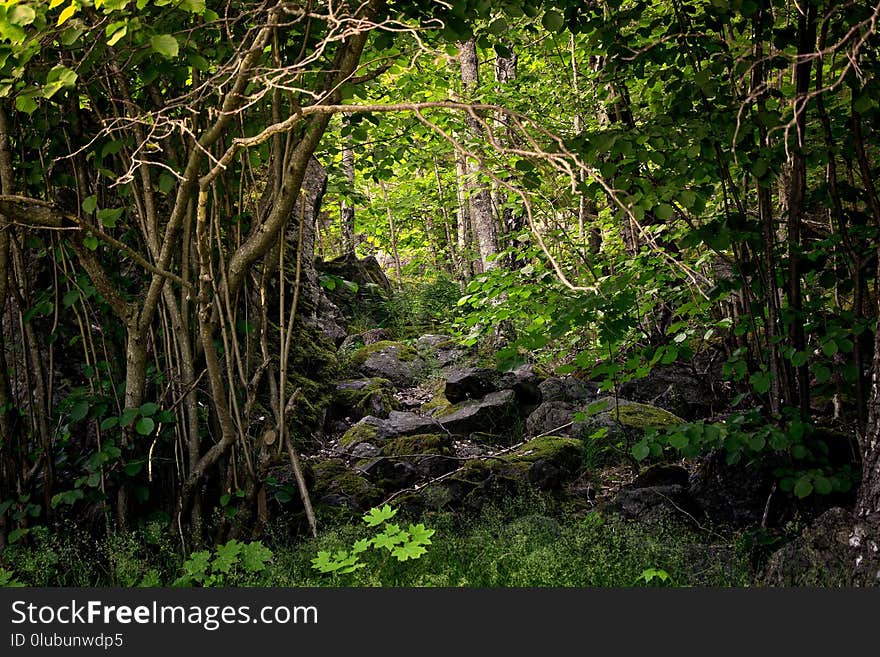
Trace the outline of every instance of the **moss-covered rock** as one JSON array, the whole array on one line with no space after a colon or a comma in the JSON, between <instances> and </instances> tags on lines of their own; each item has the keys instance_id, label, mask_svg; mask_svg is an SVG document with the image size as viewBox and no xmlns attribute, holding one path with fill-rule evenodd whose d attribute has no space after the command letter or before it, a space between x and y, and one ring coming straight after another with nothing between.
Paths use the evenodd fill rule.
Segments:
<instances>
[{"instance_id":1,"label":"moss-covered rock","mask_svg":"<svg viewBox=\"0 0 880 657\"><path fill-rule=\"evenodd\" d=\"M350 362L356 366L363 365L372 355L389 351L394 352L398 359L405 361L410 361L414 359L418 356L417 351L412 347L403 343L389 340L381 340L371 344L367 344L354 352L350 358Z\"/></svg>"},{"instance_id":2,"label":"moss-covered rock","mask_svg":"<svg viewBox=\"0 0 880 657\"><path fill-rule=\"evenodd\" d=\"M379 501L381 496L381 491L364 477L348 467L343 459L321 459L312 463L312 471L314 478L314 485L313 496L316 504L331 506L346 506L354 510L366 510Z\"/></svg>"},{"instance_id":3,"label":"moss-covered rock","mask_svg":"<svg viewBox=\"0 0 880 657\"><path fill-rule=\"evenodd\" d=\"M341 369L335 345L325 336L314 328L299 326L293 340L288 369L287 397L297 389L301 391L296 403L295 412L290 414L290 428L293 436L312 436L319 430L325 419L327 409L333 399L334 381L338 379Z\"/></svg>"},{"instance_id":4,"label":"moss-covered rock","mask_svg":"<svg viewBox=\"0 0 880 657\"><path fill-rule=\"evenodd\" d=\"M588 415L584 420L574 424L572 431L573 436L588 438L600 430L606 430L610 440L639 436L646 428L661 428L678 424L682 424L684 420L670 412L653 405L608 397L603 397L595 401L585 409Z\"/></svg>"},{"instance_id":5,"label":"moss-covered rock","mask_svg":"<svg viewBox=\"0 0 880 657\"><path fill-rule=\"evenodd\" d=\"M377 377L372 378L351 380L338 383L334 394L332 408L334 416L359 419L368 415L379 417L387 417L390 411L395 410L399 407L397 400L394 395L395 389L389 380Z\"/></svg>"},{"instance_id":6,"label":"moss-covered rock","mask_svg":"<svg viewBox=\"0 0 880 657\"><path fill-rule=\"evenodd\" d=\"M426 365L413 347L399 342L383 340L362 347L353 353L350 359L349 369L367 377L380 377L390 380L397 388L405 388L414 386L426 373Z\"/></svg>"},{"instance_id":7,"label":"moss-covered rock","mask_svg":"<svg viewBox=\"0 0 880 657\"><path fill-rule=\"evenodd\" d=\"M369 443L374 444L378 442L379 436L379 425L377 419L367 416L350 428L340 439L340 446L345 449L350 450L362 443Z\"/></svg>"},{"instance_id":8,"label":"moss-covered rock","mask_svg":"<svg viewBox=\"0 0 880 657\"><path fill-rule=\"evenodd\" d=\"M433 416L446 412L452 407L452 403L447 399L443 393L438 393L429 401L423 404L420 409L422 413Z\"/></svg>"}]
</instances>

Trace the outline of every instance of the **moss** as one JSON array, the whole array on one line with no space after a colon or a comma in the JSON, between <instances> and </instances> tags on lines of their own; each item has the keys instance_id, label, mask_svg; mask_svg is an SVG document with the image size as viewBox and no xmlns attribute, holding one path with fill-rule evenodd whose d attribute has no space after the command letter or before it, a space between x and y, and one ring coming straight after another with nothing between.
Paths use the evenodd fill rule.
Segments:
<instances>
[{"instance_id":1,"label":"moss","mask_svg":"<svg viewBox=\"0 0 880 657\"><path fill-rule=\"evenodd\" d=\"M507 458L514 462L527 463L533 463L539 460L544 459L556 461L560 460L566 460L573 454L575 459L579 459L582 446L582 441L572 438L553 436L544 436L531 440L510 454Z\"/></svg>"},{"instance_id":2,"label":"moss","mask_svg":"<svg viewBox=\"0 0 880 657\"><path fill-rule=\"evenodd\" d=\"M416 454L427 454L450 455L452 450L449 444L449 437L438 434L419 434L421 435L405 436L394 439L385 444L382 450L382 456L404 456Z\"/></svg>"},{"instance_id":3,"label":"moss","mask_svg":"<svg viewBox=\"0 0 880 657\"><path fill-rule=\"evenodd\" d=\"M443 393L437 393L432 399L421 406L422 413L435 417L439 417L443 415L447 415L455 410L451 402L447 399Z\"/></svg>"},{"instance_id":4,"label":"moss","mask_svg":"<svg viewBox=\"0 0 880 657\"><path fill-rule=\"evenodd\" d=\"M291 395L297 389L301 390L294 412L290 414L292 434L296 436L312 436L324 422L326 408L331 402L340 368L339 361L335 347L323 334L314 329L298 325L289 360L287 395Z\"/></svg>"},{"instance_id":5,"label":"moss","mask_svg":"<svg viewBox=\"0 0 880 657\"><path fill-rule=\"evenodd\" d=\"M349 387L337 388L334 398L334 405L348 412L354 417L363 417L367 415L387 416L390 411L398 409L399 405L394 395L394 387L388 379L378 378L365 379L366 383L362 388Z\"/></svg>"},{"instance_id":6,"label":"moss","mask_svg":"<svg viewBox=\"0 0 880 657\"><path fill-rule=\"evenodd\" d=\"M381 492L362 476L350 469L342 459L325 459L313 463L312 470L315 480L315 497L319 499L325 496L335 494L347 497L358 506L365 507L379 498Z\"/></svg>"},{"instance_id":7,"label":"moss","mask_svg":"<svg viewBox=\"0 0 880 657\"><path fill-rule=\"evenodd\" d=\"M352 448L361 443L370 442L375 442L378 435L378 427L374 424L367 422L361 421L352 426L340 439L340 446L344 448Z\"/></svg>"},{"instance_id":8,"label":"moss","mask_svg":"<svg viewBox=\"0 0 880 657\"><path fill-rule=\"evenodd\" d=\"M351 363L355 365L361 365L372 355L394 347L397 357L402 361L410 361L415 359L418 354L414 348L399 342L387 340L382 340L360 348L351 355Z\"/></svg>"},{"instance_id":9,"label":"moss","mask_svg":"<svg viewBox=\"0 0 880 657\"><path fill-rule=\"evenodd\" d=\"M617 409L612 407L608 412L612 418L616 419L624 426L637 429L646 429L652 427L662 427L685 423L682 419L670 412L654 406L638 403L620 404Z\"/></svg>"}]
</instances>

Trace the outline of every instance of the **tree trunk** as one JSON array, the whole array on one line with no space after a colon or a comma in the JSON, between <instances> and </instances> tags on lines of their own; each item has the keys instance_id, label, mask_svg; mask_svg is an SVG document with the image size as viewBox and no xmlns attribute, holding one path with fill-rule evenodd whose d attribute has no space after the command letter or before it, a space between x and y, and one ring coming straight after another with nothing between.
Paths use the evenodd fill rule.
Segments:
<instances>
[{"instance_id":1,"label":"tree trunk","mask_svg":"<svg viewBox=\"0 0 880 657\"><path fill-rule=\"evenodd\" d=\"M474 234L479 251L481 268L483 272L498 266L498 262L490 257L498 252L498 232L489 188L479 180L479 163L469 158L466 162L466 187L469 192L470 215ZM476 50L476 42L474 38L459 44L460 50L459 59L463 89L463 93L466 97L479 86L479 63ZM471 138L475 141L480 141L485 138L484 128L476 117L468 114L466 119Z\"/></svg>"},{"instance_id":2,"label":"tree trunk","mask_svg":"<svg viewBox=\"0 0 880 657\"><path fill-rule=\"evenodd\" d=\"M342 255L355 252L355 208L353 202L349 200L343 200L340 209L340 224L342 248ZM354 154L352 148L352 137L350 131L343 137L342 154L342 168L343 174L348 184L348 192L353 194L355 177ZM345 118L344 123L350 128L349 118Z\"/></svg>"}]
</instances>

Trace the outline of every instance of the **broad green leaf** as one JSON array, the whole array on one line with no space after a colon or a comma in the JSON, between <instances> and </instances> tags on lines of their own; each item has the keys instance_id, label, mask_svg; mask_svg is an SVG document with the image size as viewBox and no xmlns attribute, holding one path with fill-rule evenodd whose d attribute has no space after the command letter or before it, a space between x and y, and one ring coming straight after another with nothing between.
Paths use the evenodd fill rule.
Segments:
<instances>
[{"instance_id":1,"label":"broad green leaf","mask_svg":"<svg viewBox=\"0 0 880 657\"><path fill-rule=\"evenodd\" d=\"M150 435L153 431L155 427L155 423L153 419L146 417L142 417L136 424L135 428L138 434L143 435Z\"/></svg>"},{"instance_id":2,"label":"broad green leaf","mask_svg":"<svg viewBox=\"0 0 880 657\"><path fill-rule=\"evenodd\" d=\"M179 45L177 41L173 36L166 34L159 35L156 35L151 38L151 46L153 51L164 56L164 57L171 58L177 57L179 50Z\"/></svg>"},{"instance_id":3,"label":"broad green leaf","mask_svg":"<svg viewBox=\"0 0 880 657\"><path fill-rule=\"evenodd\" d=\"M84 213L88 214L92 214L97 208L97 196L93 194L84 199L82 203L82 209Z\"/></svg>"},{"instance_id":4,"label":"broad green leaf","mask_svg":"<svg viewBox=\"0 0 880 657\"><path fill-rule=\"evenodd\" d=\"M564 25L564 18L562 14L554 10L549 10L542 16L542 24L547 31L556 32L560 32Z\"/></svg>"},{"instance_id":5,"label":"broad green leaf","mask_svg":"<svg viewBox=\"0 0 880 657\"><path fill-rule=\"evenodd\" d=\"M796 483L793 490L795 494L798 498L804 498L810 495L813 491L813 484L811 480L811 476L807 474L802 476Z\"/></svg>"}]
</instances>

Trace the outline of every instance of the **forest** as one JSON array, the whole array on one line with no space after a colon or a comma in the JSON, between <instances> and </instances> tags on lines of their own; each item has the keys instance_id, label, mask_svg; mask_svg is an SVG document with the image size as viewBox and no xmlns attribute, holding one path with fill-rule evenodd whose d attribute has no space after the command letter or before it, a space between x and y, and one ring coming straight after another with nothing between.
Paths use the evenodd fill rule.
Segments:
<instances>
[{"instance_id":1,"label":"forest","mask_svg":"<svg viewBox=\"0 0 880 657\"><path fill-rule=\"evenodd\" d=\"M872 586L880 579L880 77L879 3L869 0L1 0L0 5L0 586Z\"/></svg>"}]
</instances>

